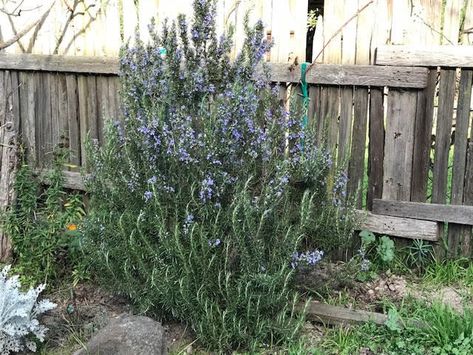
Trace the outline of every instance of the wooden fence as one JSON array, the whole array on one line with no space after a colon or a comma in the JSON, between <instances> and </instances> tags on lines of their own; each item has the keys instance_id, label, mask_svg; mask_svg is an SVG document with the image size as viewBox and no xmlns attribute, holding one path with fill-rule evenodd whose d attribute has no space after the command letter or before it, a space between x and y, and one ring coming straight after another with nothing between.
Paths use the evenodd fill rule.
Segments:
<instances>
[{"instance_id":1,"label":"wooden fence","mask_svg":"<svg viewBox=\"0 0 473 355\"><path fill-rule=\"evenodd\" d=\"M403 47L383 47L378 49L376 66L334 65L316 65L307 75L310 96L309 123L318 133L318 139L325 141L338 163L348 161L349 192L358 195L358 208L365 207L371 211L365 218L365 226L373 231L405 238L439 241L445 231L449 254L471 255L471 227L473 220L473 191L473 126L470 107L473 75L472 47L467 47L452 56L452 48L439 48L432 51L422 52ZM105 119L120 117L117 71L117 59L108 59L30 55L2 55L0 59L0 103L12 119L27 146L30 159L34 160L39 168L47 167L52 158L52 149L58 144L66 142L73 152L71 163L81 166L85 163L84 141L87 134L99 140L103 140L103 124ZM289 91L297 90L300 72L299 68L291 68L286 64L271 64L272 81L281 83L281 98L286 99ZM77 173L67 172L68 183L71 188L81 188L81 183ZM287 83L296 84L289 89Z\"/></svg>"}]
</instances>

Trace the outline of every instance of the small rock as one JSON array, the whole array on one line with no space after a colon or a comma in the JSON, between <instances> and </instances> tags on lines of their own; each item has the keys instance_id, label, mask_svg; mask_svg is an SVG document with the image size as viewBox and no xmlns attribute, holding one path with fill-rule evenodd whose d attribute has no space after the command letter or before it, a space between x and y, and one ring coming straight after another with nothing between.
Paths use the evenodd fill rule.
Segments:
<instances>
[{"instance_id":1,"label":"small rock","mask_svg":"<svg viewBox=\"0 0 473 355\"><path fill-rule=\"evenodd\" d=\"M161 324L147 317L141 316L121 315L109 321L109 324L102 329L86 344L86 348L75 352L74 355L138 355L161 355L167 353L164 335L164 330Z\"/></svg>"}]
</instances>

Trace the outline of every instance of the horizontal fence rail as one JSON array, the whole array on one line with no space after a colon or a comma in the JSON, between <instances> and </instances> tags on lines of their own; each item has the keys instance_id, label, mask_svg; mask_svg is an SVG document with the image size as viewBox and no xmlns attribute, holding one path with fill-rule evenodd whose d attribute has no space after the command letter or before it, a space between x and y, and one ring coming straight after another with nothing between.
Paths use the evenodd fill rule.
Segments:
<instances>
[{"instance_id":1,"label":"horizontal fence rail","mask_svg":"<svg viewBox=\"0 0 473 355\"><path fill-rule=\"evenodd\" d=\"M339 85L368 86L387 86L405 88L423 88L427 86L427 78L428 70L423 68L387 67L364 65L340 65L318 64L307 72L306 77L307 83L312 84ZM63 73L75 73L108 75L119 75L119 61L115 58L52 56L28 54L1 54L0 59L0 70L33 71ZM277 63L268 63L271 75L271 80L275 82L300 82L300 67Z\"/></svg>"},{"instance_id":2,"label":"horizontal fence rail","mask_svg":"<svg viewBox=\"0 0 473 355\"><path fill-rule=\"evenodd\" d=\"M381 65L407 66L412 67L416 66L421 67L437 67L468 68L473 68L473 46L429 46L424 48L417 46L407 46L400 45L396 46L381 46L376 49L375 58L376 64Z\"/></svg>"}]
</instances>

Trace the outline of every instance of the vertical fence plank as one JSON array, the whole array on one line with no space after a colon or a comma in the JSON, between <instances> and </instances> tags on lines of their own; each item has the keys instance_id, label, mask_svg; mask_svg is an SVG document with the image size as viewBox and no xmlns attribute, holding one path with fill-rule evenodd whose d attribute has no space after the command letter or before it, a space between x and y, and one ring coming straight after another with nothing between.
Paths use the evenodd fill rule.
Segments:
<instances>
[{"instance_id":1,"label":"vertical fence plank","mask_svg":"<svg viewBox=\"0 0 473 355\"><path fill-rule=\"evenodd\" d=\"M27 119L28 117L28 78L32 73L23 72L19 72L19 89L20 111L20 122L18 132L22 132L23 138L22 136L23 143L25 146L26 153L26 157L28 161L32 161L29 156L31 149L31 142L29 141L28 132L31 128L28 125Z\"/></svg>"},{"instance_id":2,"label":"vertical fence plank","mask_svg":"<svg viewBox=\"0 0 473 355\"><path fill-rule=\"evenodd\" d=\"M50 89L51 97L50 101L51 105L51 152L53 152L57 147L60 141L60 134L59 111L59 96L58 79L59 73L53 73L49 74L50 80Z\"/></svg>"},{"instance_id":3,"label":"vertical fence plank","mask_svg":"<svg viewBox=\"0 0 473 355\"><path fill-rule=\"evenodd\" d=\"M327 124L326 119L327 118L326 113L328 109L328 92L327 87L320 87L320 103L318 111L317 109L318 117L316 131L316 141L319 146L322 146L327 140L323 138L326 136L326 128Z\"/></svg>"},{"instance_id":4,"label":"vertical fence plank","mask_svg":"<svg viewBox=\"0 0 473 355\"><path fill-rule=\"evenodd\" d=\"M412 157L414 137L414 127L416 110L417 92L413 91L390 89L388 99L386 131L383 169L384 173L383 190L382 197L386 199L409 201L410 197L412 164Z\"/></svg>"},{"instance_id":5,"label":"vertical fence plank","mask_svg":"<svg viewBox=\"0 0 473 355\"><path fill-rule=\"evenodd\" d=\"M0 71L0 126L3 126L6 122L6 97L5 82L4 77L5 79L5 71ZM4 130L0 129L0 142L3 142L4 132ZM1 154L0 156L0 165L1 163Z\"/></svg>"},{"instance_id":6,"label":"vertical fence plank","mask_svg":"<svg viewBox=\"0 0 473 355\"><path fill-rule=\"evenodd\" d=\"M451 204L462 204L464 191L468 142L468 130L470 118L470 109L472 93L473 77L473 70L469 70L463 69L461 73L457 109L455 133L453 166L452 177ZM470 237L471 239L471 226L465 226L450 224L448 232L448 246L456 246L455 250L449 250L454 256L459 252L468 257L471 253Z\"/></svg>"},{"instance_id":7,"label":"vertical fence plank","mask_svg":"<svg viewBox=\"0 0 473 355\"><path fill-rule=\"evenodd\" d=\"M414 139L413 166L412 177L411 200L417 202L425 202L427 198L427 185L430 166L430 159L432 132L434 109L434 100L436 89L437 75L438 77L437 69L430 69L427 87L423 90L418 92L416 115Z\"/></svg>"},{"instance_id":8,"label":"vertical fence plank","mask_svg":"<svg viewBox=\"0 0 473 355\"><path fill-rule=\"evenodd\" d=\"M13 122L15 131L19 132L21 128L20 119L20 94L19 75L18 71L11 71L11 96L12 108L11 106Z\"/></svg>"},{"instance_id":9,"label":"vertical fence plank","mask_svg":"<svg viewBox=\"0 0 473 355\"><path fill-rule=\"evenodd\" d=\"M120 82L118 77L110 77L108 78L109 90L109 101L111 104L110 113L114 121L115 120L119 120L122 116L120 104L119 100L119 88Z\"/></svg>"},{"instance_id":10,"label":"vertical fence plank","mask_svg":"<svg viewBox=\"0 0 473 355\"><path fill-rule=\"evenodd\" d=\"M319 105L318 100L319 98L317 86L311 85L308 90L309 90L309 101L308 114L307 112L308 118L308 126L310 130L313 130L316 125L315 120L317 119L316 112L317 109Z\"/></svg>"},{"instance_id":11,"label":"vertical fence plank","mask_svg":"<svg viewBox=\"0 0 473 355\"><path fill-rule=\"evenodd\" d=\"M111 119L110 109L111 105L109 98L109 87L108 78L104 76L98 76L97 79L97 103L98 125L98 138L101 143L104 139L104 128L105 122Z\"/></svg>"},{"instance_id":12,"label":"vertical fence plank","mask_svg":"<svg viewBox=\"0 0 473 355\"><path fill-rule=\"evenodd\" d=\"M37 132L39 145L38 150L38 163L41 168L49 166L52 160L52 138L51 115L51 101L50 82L51 74L47 73L39 73L39 85L37 94L38 104L38 109L36 113L37 125L38 130Z\"/></svg>"},{"instance_id":13,"label":"vertical fence plank","mask_svg":"<svg viewBox=\"0 0 473 355\"><path fill-rule=\"evenodd\" d=\"M78 88L77 77L73 74L67 74L65 78L66 80L67 102L67 122L69 130L68 135L69 145L71 153L70 160L71 164L79 166L81 163L81 142L80 129L79 118L78 95Z\"/></svg>"},{"instance_id":14,"label":"vertical fence plank","mask_svg":"<svg viewBox=\"0 0 473 355\"><path fill-rule=\"evenodd\" d=\"M354 94L354 117L352 141L351 155L349 165L349 172L348 193L357 195L357 207L361 209L363 202L362 196L363 192L363 183L365 168L365 160L368 112L368 89L366 88L356 87Z\"/></svg>"},{"instance_id":15,"label":"vertical fence plank","mask_svg":"<svg viewBox=\"0 0 473 355\"><path fill-rule=\"evenodd\" d=\"M325 129L327 133L327 147L334 161L336 161L336 152L338 132L339 111L340 97L340 92L339 87L332 86L327 88L327 103L324 120L326 123Z\"/></svg>"},{"instance_id":16,"label":"vertical fence plank","mask_svg":"<svg viewBox=\"0 0 473 355\"><path fill-rule=\"evenodd\" d=\"M455 87L456 69L442 69L440 74L439 101L435 142L435 153L433 173L432 202L436 203L445 204L447 195L448 162L450 147L452 122L454 106L455 92Z\"/></svg>"},{"instance_id":17,"label":"vertical fence plank","mask_svg":"<svg viewBox=\"0 0 473 355\"><path fill-rule=\"evenodd\" d=\"M434 164L433 168L432 189L432 202L435 203L445 204L447 199L448 165L451 137L451 131L454 107L455 91L456 69L441 69L440 74L439 95L439 99L436 127ZM441 238L444 238L445 229L443 224L439 224L439 231ZM444 256L439 244L436 249L436 254L440 257ZM455 246L448 246L448 251L457 247ZM448 255L452 255L449 251Z\"/></svg>"},{"instance_id":18,"label":"vertical fence plank","mask_svg":"<svg viewBox=\"0 0 473 355\"><path fill-rule=\"evenodd\" d=\"M350 152L352 134L353 112L353 87L342 87L340 97L340 112L339 135L338 140L339 140L337 161L338 167L342 167L343 165L348 163Z\"/></svg>"},{"instance_id":19,"label":"vertical fence plank","mask_svg":"<svg viewBox=\"0 0 473 355\"><path fill-rule=\"evenodd\" d=\"M78 75L77 78L78 102L79 125L80 139L80 145L79 143L80 151L80 156L81 158L80 165L85 166L86 164L86 159L85 144L88 134L88 124L87 101L87 89L88 91L87 82L87 77L84 75Z\"/></svg>"},{"instance_id":20,"label":"vertical fence plank","mask_svg":"<svg viewBox=\"0 0 473 355\"><path fill-rule=\"evenodd\" d=\"M309 126L311 130L314 134L316 138L318 143L318 132L320 123L319 122L321 118L321 93L322 91L320 86L311 86L309 90L310 104L310 109L308 117L309 121Z\"/></svg>"},{"instance_id":21,"label":"vertical fence plank","mask_svg":"<svg viewBox=\"0 0 473 355\"><path fill-rule=\"evenodd\" d=\"M4 100L3 105L5 105L4 111L5 119L4 117L5 123L12 122L14 125L13 106L12 99L13 93L12 80L11 75L11 71L5 71L4 78L4 91L5 89Z\"/></svg>"},{"instance_id":22,"label":"vertical fence plank","mask_svg":"<svg viewBox=\"0 0 473 355\"><path fill-rule=\"evenodd\" d=\"M384 88L378 88L372 87L370 91L369 130L369 150L368 173L367 209L371 211L372 207L373 199L382 197L383 181L384 137L385 136L384 127Z\"/></svg>"},{"instance_id":23,"label":"vertical fence plank","mask_svg":"<svg viewBox=\"0 0 473 355\"><path fill-rule=\"evenodd\" d=\"M27 154L28 162L37 166L38 152L37 127L36 115L38 100L37 102L38 82L38 73L27 72L29 73L24 73L26 77L27 83L27 91L26 106L27 110L26 115L24 119L25 124L23 126L23 139L26 140Z\"/></svg>"},{"instance_id":24,"label":"vertical fence plank","mask_svg":"<svg viewBox=\"0 0 473 355\"><path fill-rule=\"evenodd\" d=\"M87 128L90 135L90 138L94 140L98 140L99 136L98 129L98 117L97 94L97 85L96 76L91 75L87 77L87 120L88 124Z\"/></svg>"},{"instance_id":25,"label":"vertical fence plank","mask_svg":"<svg viewBox=\"0 0 473 355\"><path fill-rule=\"evenodd\" d=\"M57 78L58 96L58 113L59 135L59 143L70 149L69 134L68 113L67 90L67 86L66 75L61 73Z\"/></svg>"}]
</instances>

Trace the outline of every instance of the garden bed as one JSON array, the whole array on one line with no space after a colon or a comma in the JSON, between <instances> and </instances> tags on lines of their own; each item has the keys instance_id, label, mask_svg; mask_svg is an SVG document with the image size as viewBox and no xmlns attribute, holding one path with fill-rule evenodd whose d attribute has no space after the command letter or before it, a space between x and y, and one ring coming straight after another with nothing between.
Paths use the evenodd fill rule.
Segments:
<instances>
[{"instance_id":1,"label":"garden bed","mask_svg":"<svg viewBox=\"0 0 473 355\"><path fill-rule=\"evenodd\" d=\"M459 276L456 283L434 278L434 276L440 277L445 268L431 269L431 273L420 276L409 274L397 274L387 271L368 281L357 280L353 275L353 266L348 263L323 262L311 269L304 269L297 274L297 283L306 300L310 298L314 302L345 311L332 313L328 318L320 317L309 306L307 319L303 327L301 339L294 344L289 344L287 348L276 347L267 349L261 348L259 353L285 353L304 354L308 353L321 354L376 354L384 351L377 342L371 349L368 340L365 345L359 335L360 331L368 332L366 340L372 336L380 342L379 333L383 331L394 334L392 339L386 336L386 348L392 345L390 341L397 342L405 335L400 331L390 331L387 324L390 318L386 316L391 308L399 310L400 324L409 323L409 319L404 317L403 310L423 304L427 308L436 302L446 305L459 314L465 309L473 307L472 279ZM81 348L94 333L105 325L111 318L124 313L133 313L133 309L125 298L104 291L92 284L81 284L73 288L65 288L47 296L58 304L58 308L43 318L44 322L50 329L42 354L58 355L73 352ZM196 353L207 354L202 345L197 342L194 334L186 324L164 319L163 324L166 334L166 341L170 354ZM349 316L343 321L347 314L346 310L355 310L365 312L375 312L387 319L383 322L366 322L356 317L355 322ZM422 324L414 319L413 325L407 324L407 328ZM339 322L329 321L338 315Z\"/></svg>"}]
</instances>

